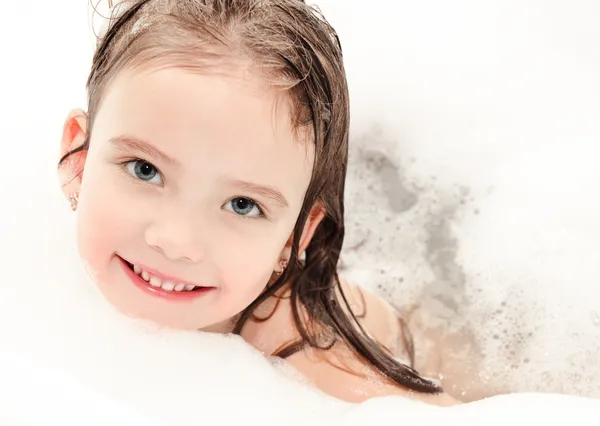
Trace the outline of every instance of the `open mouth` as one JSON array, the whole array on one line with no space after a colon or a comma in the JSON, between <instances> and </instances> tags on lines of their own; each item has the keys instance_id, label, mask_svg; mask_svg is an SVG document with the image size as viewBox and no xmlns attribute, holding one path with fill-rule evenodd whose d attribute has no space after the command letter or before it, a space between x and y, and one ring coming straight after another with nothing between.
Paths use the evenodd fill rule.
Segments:
<instances>
[{"instance_id":1,"label":"open mouth","mask_svg":"<svg viewBox=\"0 0 600 426\"><path fill-rule=\"evenodd\" d=\"M174 294L181 293L194 293L210 289L213 287L204 287L191 284L181 283L174 281L166 280L143 269L139 266L131 263L122 258L120 258L124 264L128 267L130 271L146 283L149 288L159 291L169 292Z\"/></svg>"}]
</instances>

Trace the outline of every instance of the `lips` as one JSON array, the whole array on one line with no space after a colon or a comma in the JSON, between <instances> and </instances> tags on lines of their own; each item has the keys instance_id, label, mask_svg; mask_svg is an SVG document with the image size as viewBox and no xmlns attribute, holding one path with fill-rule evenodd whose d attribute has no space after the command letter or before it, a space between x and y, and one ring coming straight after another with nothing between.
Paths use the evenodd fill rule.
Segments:
<instances>
[{"instance_id":1,"label":"lips","mask_svg":"<svg viewBox=\"0 0 600 426\"><path fill-rule=\"evenodd\" d=\"M137 287L155 296L175 300L188 300L196 298L215 289L214 287L201 286L196 284L163 275L137 264L131 263L117 255L126 273Z\"/></svg>"}]
</instances>

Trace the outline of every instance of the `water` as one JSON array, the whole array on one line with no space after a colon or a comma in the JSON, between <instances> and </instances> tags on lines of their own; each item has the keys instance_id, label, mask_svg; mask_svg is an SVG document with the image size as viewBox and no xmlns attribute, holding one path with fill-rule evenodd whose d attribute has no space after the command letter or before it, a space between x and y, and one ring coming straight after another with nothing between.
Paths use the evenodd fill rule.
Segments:
<instances>
[{"instance_id":1,"label":"water","mask_svg":"<svg viewBox=\"0 0 600 426\"><path fill-rule=\"evenodd\" d=\"M411 316L420 352L443 352L443 370L429 372L449 384L448 391L467 400L508 392L557 392L600 397L600 332L596 291L600 205L594 196L598 173L595 161L600 130L596 119L600 110L600 58L592 41L599 39L600 8L592 1L455 1L396 2L401 11L391 14L386 2L321 1L321 6L342 37L353 101L352 151L347 200L348 237L343 255L346 275L354 281L378 291ZM496 397L446 411L395 398L383 398L355 406L336 401L306 386L283 366L272 363L234 338L197 333L175 333L119 316L98 294L77 259L73 232L74 218L59 190L55 167L63 120L70 108L85 103L84 87L91 51L85 0L66 2L27 2L37 13L26 13L19 2L5 5L16 26L1 26L2 51L7 63L1 79L3 117L0 124L3 153L0 171L3 281L0 303L0 389L5 396L0 413L1 424L37 424L59 417L63 424L89 424L110 414L128 424L167 424L215 421L225 424L257 418L265 424L363 424L374 421L439 421L469 424L492 418L503 424L527 413L535 420L569 418L574 413L600 418L598 401L574 397L526 394ZM368 32L350 28L367 17Z\"/></svg>"}]
</instances>

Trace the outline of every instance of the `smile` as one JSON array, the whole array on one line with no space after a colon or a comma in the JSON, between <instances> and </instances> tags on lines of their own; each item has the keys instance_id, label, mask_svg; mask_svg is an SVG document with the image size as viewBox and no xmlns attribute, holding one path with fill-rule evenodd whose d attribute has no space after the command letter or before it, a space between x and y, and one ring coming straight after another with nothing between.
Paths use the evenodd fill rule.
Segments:
<instances>
[{"instance_id":1,"label":"smile","mask_svg":"<svg viewBox=\"0 0 600 426\"><path fill-rule=\"evenodd\" d=\"M156 296L177 299L186 299L195 298L211 290L215 290L215 287L209 287L201 286L162 276L156 273L148 271L141 266L136 264L132 264L119 256L117 256L124 267L127 274L136 286L149 293Z\"/></svg>"}]
</instances>

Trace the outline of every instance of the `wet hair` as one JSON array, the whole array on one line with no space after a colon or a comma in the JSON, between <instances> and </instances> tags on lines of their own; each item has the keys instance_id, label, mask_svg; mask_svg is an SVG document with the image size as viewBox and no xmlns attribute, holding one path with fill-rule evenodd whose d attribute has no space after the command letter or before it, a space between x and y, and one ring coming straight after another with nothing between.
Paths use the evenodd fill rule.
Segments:
<instances>
[{"instance_id":1,"label":"wet hair","mask_svg":"<svg viewBox=\"0 0 600 426\"><path fill-rule=\"evenodd\" d=\"M318 10L299 0L133 0L120 2L119 13L111 17L105 33L99 38L87 84L88 94L88 132L83 145L66 154L60 163L73 153L88 150L95 118L107 87L120 72L148 66L176 66L196 72L217 72L240 59L248 60L272 85L285 91L292 108L292 125L295 130L307 130L314 147L314 163L311 179L293 233L291 256L288 266L237 318L233 332L239 334L248 320L265 321L254 316L255 309L269 298L279 296L283 290L288 290L294 322L300 336L299 340L281 348L274 355L284 358L307 347L328 351L337 343L344 343L357 355L397 384L413 390L428 393L443 392L438 384L422 377L413 368L398 361L365 332L345 297L337 272L337 266L344 237L344 190L348 156L349 122L349 98L340 42L335 32ZM326 213L305 252L305 260L298 259L300 238L311 209L319 202Z\"/></svg>"}]
</instances>

